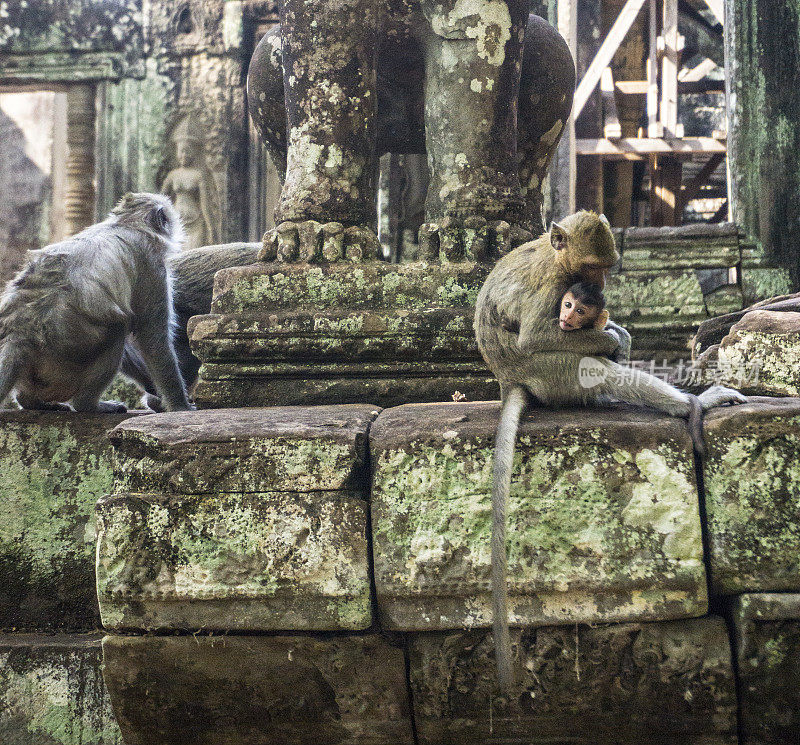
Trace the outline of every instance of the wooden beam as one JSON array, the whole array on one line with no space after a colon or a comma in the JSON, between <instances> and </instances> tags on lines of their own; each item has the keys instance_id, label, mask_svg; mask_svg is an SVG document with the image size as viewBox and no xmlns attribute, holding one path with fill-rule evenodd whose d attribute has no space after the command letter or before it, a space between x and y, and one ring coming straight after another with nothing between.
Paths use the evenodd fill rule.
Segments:
<instances>
[{"instance_id":1,"label":"wooden beam","mask_svg":"<svg viewBox=\"0 0 800 745\"><path fill-rule=\"evenodd\" d=\"M678 94L684 94L691 93L724 92L724 80L720 80L705 79L698 81L678 81ZM615 88L617 92L623 95L643 95L648 93L648 85L647 81L615 81Z\"/></svg>"},{"instance_id":2,"label":"wooden beam","mask_svg":"<svg viewBox=\"0 0 800 745\"><path fill-rule=\"evenodd\" d=\"M576 191L577 169L575 123L577 113L574 104L567 122L566 132L559 146L559 154L565 154L566 166L563 170L559 166L559 171L562 175L566 170L567 182L567 212L570 214L576 211ZM558 31L567 42L573 60L577 60L577 23L578 7L577 0L557 0L557 23Z\"/></svg>"},{"instance_id":3,"label":"wooden beam","mask_svg":"<svg viewBox=\"0 0 800 745\"><path fill-rule=\"evenodd\" d=\"M611 139L619 139L622 135L622 130L618 115L615 97L615 90L612 69L608 66L603 72L600 85L603 107L604 137Z\"/></svg>"},{"instance_id":4,"label":"wooden beam","mask_svg":"<svg viewBox=\"0 0 800 745\"><path fill-rule=\"evenodd\" d=\"M711 218L709 222L712 223L718 223L723 222L728 220L729 207L729 203L727 199L726 199L717 211Z\"/></svg>"},{"instance_id":5,"label":"wooden beam","mask_svg":"<svg viewBox=\"0 0 800 745\"><path fill-rule=\"evenodd\" d=\"M672 226L680 224L682 217L682 210L680 202L680 192L682 173L682 164L677 158L653 156L651 160L651 190L650 194L651 208L651 226Z\"/></svg>"},{"instance_id":6,"label":"wooden beam","mask_svg":"<svg viewBox=\"0 0 800 745\"><path fill-rule=\"evenodd\" d=\"M689 202L697 196L702 186L706 184L712 175L723 161L725 157L725 153L715 153L709 159L700 171L687 183L682 187L680 201L680 207L682 211Z\"/></svg>"},{"instance_id":7,"label":"wooden beam","mask_svg":"<svg viewBox=\"0 0 800 745\"><path fill-rule=\"evenodd\" d=\"M723 0L704 0L704 1L720 24L724 25L724 4Z\"/></svg>"},{"instance_id":8,"label":"wooden beam","mask_svg":"<svg viewBox=\"0 0 800 745\"><path fill-rule=\"evenodd\" d=\"M573 105L574 118L578 117L582 111L589 97L600 81L603 71L607 68L618 48L630 29L638 14L644 4L645 0L627 0L620 13L576 89Z\"/></svg>"},{"instance_id":9,"label":"wooden beam","mask_svg":"<svg viewBox=\"0 0 800 745\"><path fill-rule=\"evenodd\" d=\"M599 156L606 159L637 160L642 160L652 155L691 156L697 154L711 154L720 153L725 154L726 148L725 141L706 137L671 139L651 138L622 138L618 140L603 139L577 139L576 144L576 151L579 156Z\"/></svg>"},{"instance_id":10,"label":"wooden beam","mask_svg":"<svg viewBox=\"0 0 800 745\"><path fill-rule=\"evenodd\" d=\"M677 76L678 72L678 0L662 0L663 6L663 16L662 37L664 41L664 52L662 61L660 122L663 127L665 137L675 137L677 132L678 104Z\"/></svg>"},{"instance_id":11,"label":"wooden beam","mask_svg":"<svg viewBox=\"0 0 800 745\"><path fill-rule=\"evenodd\" d=\"M716 63L709 58L705 58L703 61L691 69L685 67L678 75L678 82L694 82L699 81L706 77L709 73L717 67Z\"/></svg>"},{"instance_id":12,"label":"wooden beam","mask_svg":"<svg viewBox=\"0 0 800 745\"><path fill-rule=\"evenodd\" d=\"M660 124L658 116L658 54L657 49L658 25L656 0L649 0L649 50L647 64L646 110L648 122L647 135L652 138L663 136L663 130Z\"/></svg>"}]
</instances>

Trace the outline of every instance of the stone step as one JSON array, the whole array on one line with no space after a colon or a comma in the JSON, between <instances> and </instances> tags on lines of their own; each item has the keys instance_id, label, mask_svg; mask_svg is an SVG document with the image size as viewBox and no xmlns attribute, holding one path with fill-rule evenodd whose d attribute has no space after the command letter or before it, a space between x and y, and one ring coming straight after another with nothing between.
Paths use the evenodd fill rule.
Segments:
<instances>
[{"instance_id":1,"label":"stone step","mask_svg":"<svg viewBox=\"0 0 800 745\"><path fill-rule=\"evenodd\" d=\"M724 595L746 592L800 591L800 467L797 462L800 451L800 398L752 397L746 405L714 409L706 414L704 427L708 454L705 465L705 493L712 585L714 593Z\"/></svg>"},{"instance_id":2,"label":"stone step","mask_svg":"<svg viewBox=\"0 0 800 745\"><path fill-rule=\"evenodd\" d=\"M357 636L335 635L322 640L306 636L142 637L106 637L103 642L104 671L116 715L127 745L195 745L199 743L241 745L336 743L343 745L413 745L413 738L403 650L376 635Z\"/></svg>"},{"instance_id":3,"label":"stone step","mask_svg":"<svg viewBox=\"0 0 800 745\"><path fill-rule=\"evenodd\" d=\"M740 595L732 600L731 610L738 670L742 735L742 745L787 745L797 742L800 731L800 593L758 593Z\"/></svg>"},{"instance_id":4,"label":"stone step","mask_svg":"<svg viewBox=\"0 0 800 745\"><path fill-rule=\"evenodd\" d=\"M120 730L114 718L102 673L101 636L94 634L0 634L0 742L11 745L122 745Z\"/></svg>"},{"instance_id":5,"label":"stone step","mask_svg":"<svg viewBox=\"0 0 800 745\"><path fill-rule=\"evenodd\" d=\"M670 619L701 615L707 610L706 583L692 445L683 420L616 405L605 409L535 410L523 419L518 439L508 519L510 617L513 624L528 625ZM371 504L376 593L383 626L406 631L488 626L491 622L490 565L492 450L500 408L497 402L407 405L383 411L370 430L373 483Z\"/></svg>"},{"instance_id":6,"label":"stone step","mask_svg":"<svg viewBox=\"0 0 800 745\"><path fill-rule=\"evenodd\" d=\"M89 630L97 628L99 621L95 589L95 503L112 489L111 447L106 433L131 415L87 414L2 410L0 414L0 589L0 628L20 630Z\"/></svg>"},{"instance_id":7,"label":"stone step","mask_svg":"<svg viewBox=\"0 0 800 745\"><path fill-rule=\"evenodd\" d=\"M512 632L514 687L507 703L497 696L493 636L481 630L412 634L409 644L409 667L419 745L492 745L496 743L567 743L580 745L672 745L692 743L706 745L737 745L736 694L727 630L721 617L650 623L545 627Z\"/></svg>"},{"instance_id":8,"label":"stone step","mask_svg":"<svg viewBox=\"0 0 800 745\"><path fill-rule=\"evenodd\" d=\"M368 628L372 623L367 535L368 484L367 431L379 408L362 405L208 411L152 415L116 429L110 437L115 446L115 493L98 504L97 586L103 625L110 629L246 630L352 630Z\"/></svg>"}]
</instances>

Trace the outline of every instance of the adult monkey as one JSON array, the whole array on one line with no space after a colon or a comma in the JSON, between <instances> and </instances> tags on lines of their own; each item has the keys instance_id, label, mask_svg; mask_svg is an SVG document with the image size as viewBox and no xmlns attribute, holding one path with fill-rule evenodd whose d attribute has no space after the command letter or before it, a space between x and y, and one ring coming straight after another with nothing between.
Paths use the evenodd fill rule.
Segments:
<instances>
[{"instance_id":1,"label":"adult monkey","mask_svg":"<svg viewBox=\"0 0 800 745\"><path fill-rule=\"evenodd\" d=\"M606 331L586 328L563 333L557 326L557 310L560 299L571 284L579 279L604 284L608 270L619 259L614 240L606 217L583 211L552 225L550 232L530 243L522 245L499 260L482 287L477 300L474 326L480 352L500 383L503 406L495 442L492 503L493 514L492 557L493 625L499 683L504 693L510 692L512 679L506 574L506 514L518 423L530 397L550 406L585 405L608 399L649 406L670 415L688 418L695 447L702 452L702 410L726 403L744 403L745 397L733 390L716 385L698 397L683 392L656 377L641 372L631 381L619 364L608 357L630 342L627 332L615 325ZM592 387L582 387L578 370L587 356L603 381Z\"/></svg>"}]
</instances>

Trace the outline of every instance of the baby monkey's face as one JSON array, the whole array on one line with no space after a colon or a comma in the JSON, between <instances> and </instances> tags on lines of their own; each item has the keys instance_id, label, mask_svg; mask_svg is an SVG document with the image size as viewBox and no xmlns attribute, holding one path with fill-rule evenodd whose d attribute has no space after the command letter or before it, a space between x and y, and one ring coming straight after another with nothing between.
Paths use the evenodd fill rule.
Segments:
<instances>
[{"instance_id":1,"label":"baby monkey's face","mask_svg":"<svg viewBox=\"0 0 800 745\"><path fill-rule=\"evenodd\" d=\"M562 298L559 320L559 325L562 330L567 331L571 331L590 326L597 320L601 311L600 307L585 304L577 300L569 290Z\"/></svg>"}]
</instances>

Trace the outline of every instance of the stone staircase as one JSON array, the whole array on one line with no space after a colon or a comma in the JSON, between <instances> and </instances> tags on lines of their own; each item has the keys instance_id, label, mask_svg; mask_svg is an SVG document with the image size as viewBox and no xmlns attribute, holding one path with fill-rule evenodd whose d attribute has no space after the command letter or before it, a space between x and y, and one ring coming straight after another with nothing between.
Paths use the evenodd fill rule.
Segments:
<instances>
[{"instance_id":1,"label":"stone staircase","mask_svg":"<svg viewBox=\"0 0 800 745\"><path fill-rule=\"evenodd\" d=\"M797 465L800 399L753 398L744 406L714 410L706 417L707 461L698 469L683 421L622 406L592 410L532 411L521 425L509 513L509 579L516 688L508 701L496 691L489 595L491 451L499 407L496 402L413 404L384 409L367 404L218 410L130 417L0 411L0 741L12 745L195 745L351 743L362 745L464 745L498 743L673 744L796 743L800 737L800 475ZM94 598L95 544L99 610Z\"/></svg>"}]
</instances>

